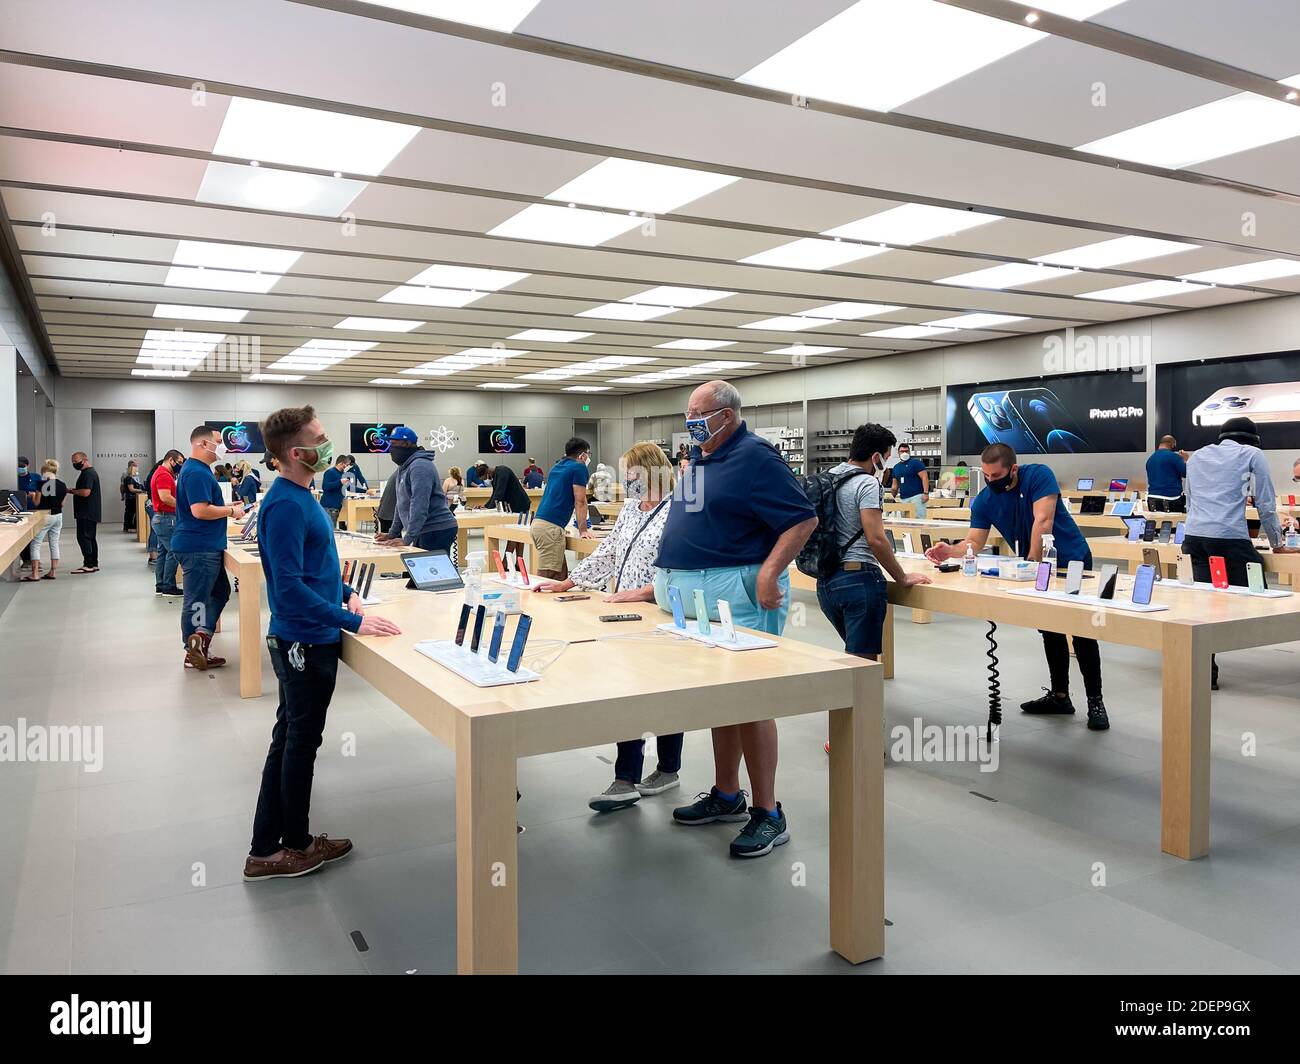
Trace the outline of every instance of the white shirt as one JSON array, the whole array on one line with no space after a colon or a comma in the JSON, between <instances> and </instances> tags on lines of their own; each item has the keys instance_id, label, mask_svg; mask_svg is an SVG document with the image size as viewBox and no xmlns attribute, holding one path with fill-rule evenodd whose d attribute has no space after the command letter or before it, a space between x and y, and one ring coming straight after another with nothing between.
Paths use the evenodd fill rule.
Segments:
<instances>
[{"instance_id":1,"label":"white shirt","mask_svg":"<svg viewBox=\"0 0 1300 1064\"><path fill-rule=\"evenodd\" d=\"M642 511L638 500L626 500L620 510L613 529L607 534L595 551L571 571L570 577L575 585L591 589L605 588L623 570L618 590L630 590L653 583L655 571L654 562L659 552L660 543L669 510L666 500L650 511Z\"/></svg>"}]
</instances>

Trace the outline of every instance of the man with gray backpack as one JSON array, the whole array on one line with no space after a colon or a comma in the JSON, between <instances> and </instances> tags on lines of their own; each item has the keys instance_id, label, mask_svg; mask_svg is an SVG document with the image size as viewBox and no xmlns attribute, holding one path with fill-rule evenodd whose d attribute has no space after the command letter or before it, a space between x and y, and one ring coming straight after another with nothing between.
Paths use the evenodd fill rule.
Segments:
<instances>
[{"instance_id":1,"label":"man with gray backpack","mask_svg":"<svg viewBox=\"0 0 1300 1064\"><path fill-rule=\"evenodd\" d=\"M891 431L877 423L860 424L853 435L849 460L803 480L804 490L817 511L819 524L795 562L800 571L817 579L817 595L821 610L844 641L846 653L876 660L882 649L883 627L888 603L883 569L901 586L932 583L929 577L919 573L906 573L898 563L882 519L881 478L885 473L896 439Z\"/></svg>"}]
</instances>

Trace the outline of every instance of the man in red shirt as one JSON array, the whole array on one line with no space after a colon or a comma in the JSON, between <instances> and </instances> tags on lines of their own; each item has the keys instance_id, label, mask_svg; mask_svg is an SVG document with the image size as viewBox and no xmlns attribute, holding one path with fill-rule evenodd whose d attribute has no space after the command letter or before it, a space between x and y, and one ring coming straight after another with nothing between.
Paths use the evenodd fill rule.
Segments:
<instances>
[{"instance_id":1,"label":"man in red shirt","mask_svg":"<svg viewBox=\"0 0 1300 1064\"><path fill-rule=\"evenodd\" d=\"M176 584L177 557L170 548L176 520L176 476L185 459L180 451L174 449L168 451L150 481L151 500L154 512L151 528L159 545L159 551L155 564L155 594L167 597L182 597L184 592Z\"/></svg>"}]
</instances>

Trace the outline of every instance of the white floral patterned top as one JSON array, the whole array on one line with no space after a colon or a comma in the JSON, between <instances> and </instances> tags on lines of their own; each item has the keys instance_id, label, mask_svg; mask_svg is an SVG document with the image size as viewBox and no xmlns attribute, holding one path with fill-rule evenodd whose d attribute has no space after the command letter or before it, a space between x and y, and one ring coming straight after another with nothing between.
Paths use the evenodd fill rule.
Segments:
<instances>
[{"instance_id":1,"label":"white floral patterned top","mask_svg":"<svg viewBox=\"0 0 1300 1064\"><path fill-rule=\"evenodd\" d=\"M571 571L570 576L575 585L590 589L604 589L622 571L619 589L631 590L654 582L655 563L669 508L666 500L650 511L641 511L639 501L630 499L623 504L613 528L605 537L595 551Z\"/></svg>"}]
</instances>

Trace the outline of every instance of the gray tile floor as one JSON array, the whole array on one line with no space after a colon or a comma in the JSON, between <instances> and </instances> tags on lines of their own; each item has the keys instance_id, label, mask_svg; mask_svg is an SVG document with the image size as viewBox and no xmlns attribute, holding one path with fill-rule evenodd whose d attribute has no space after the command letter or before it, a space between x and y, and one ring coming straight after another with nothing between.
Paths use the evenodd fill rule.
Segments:
<instances>
[{"instance_id":1,"label":"gray tile floor","mask_svg":"<svg viewBox=\"0 0 1300 1064\"><path fill-rule=\"evenodd\" d=\"M574 751L521 761L521 969L534 972L1271 972L1300 970L1300 701L1296 701L1300 649L1293 645L1223 657L1224 690L1215 696L1213 856L1190 864L1158 853L1159 675L1155 655L1114 647L1102 649L1113 730L1090 734L1081 718L1042 720L1008 711L996 773L965 763L891 764L886 774L888 956L855 969L827 951L827 841L825 719L811 716L781 723L780 791L794 840L767 859L737 863L726 856L730 825L688 830L670 824L671 805L713 781L707 733L688 735L681 791L604 818L590 814L584 801L611 779L610 747ZM239 700L234 669L198 675L180 668L177 602L156 599L140 546L105 525L102 573L17 589L0 615L0 722L103 724L106 750L102 772L86 773L77 765L0 763L0 967L9 972L445 972L455 969L453 759L441 745L344 668L317 768L313 828L356 840L356 856L306 880L246 885L239 878L275 699ZM885 686L891 723L979 724L986 716L983 624L939 616L927 627L904 622L898 624L899 677ZM1003 689L1010 705L1038 692L1046 671L1035 632L1000 631ZM805 597L804 621L786 634L835 645L814 601ZM1256 756L1242 756L1244 732L1256 736ZM346 736L355 736L356 756L342 756ZM370 949L358 953L352 931L361 931Z\"/></svg>"}]
</instances>

